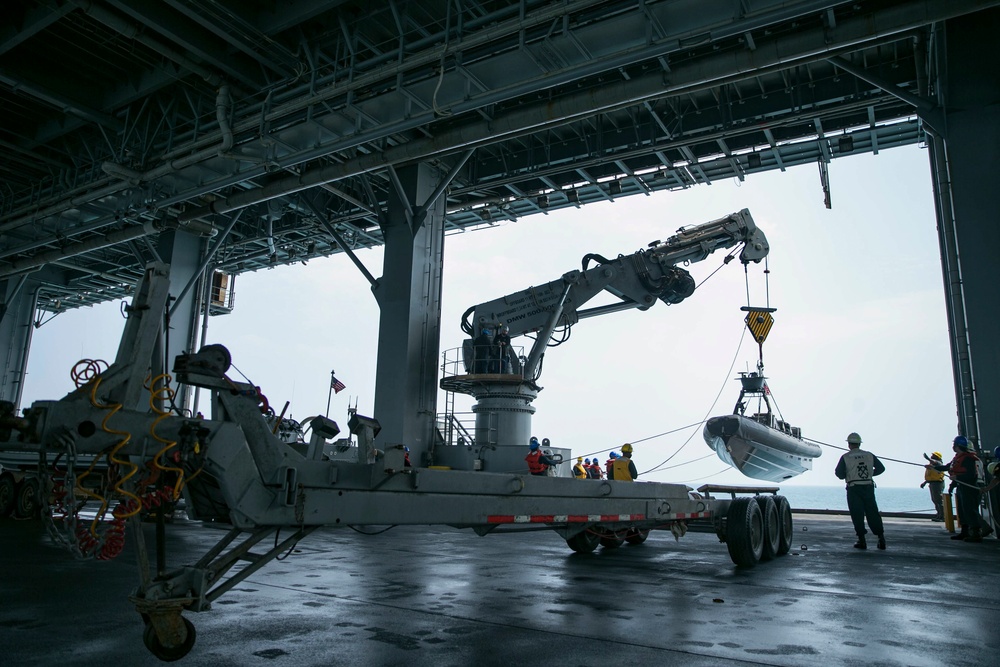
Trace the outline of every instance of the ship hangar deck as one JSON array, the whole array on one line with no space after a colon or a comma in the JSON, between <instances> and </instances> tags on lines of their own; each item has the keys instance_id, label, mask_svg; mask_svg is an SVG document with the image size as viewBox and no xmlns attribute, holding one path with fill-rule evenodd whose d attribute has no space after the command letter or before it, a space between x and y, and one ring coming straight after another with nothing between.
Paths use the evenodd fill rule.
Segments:
<instances>
[{"instance_id":1,"label":"ship hangar deck","mask_svg":"<svg viewBox=\"0 0 1000 667\"><path fill-rule=\"evenodd\" d=\"M197 644L178 664L224 666L265 665L603 665L614 664L727 665L990 665L999 648L1000 602L995 581L1000 541L990 538L980 545L951 541L939 523L909 519L886 519L889 550L853 550L854 535L847 517L795 515L795 539L790 554L749 569L736 568L714 534L689 534L676 542L668 531L654 531L645 544L585 555L573 554L554 532L534 532L482 537L449 528L399 527L373 537L348 530L322 530L308 536L285 561L271 563L218 601L211 612L188 615L198 630ZM142 645L142 624L126 598L138 579L132 545L114 562L78 561L52 544L40 523L8 520L0 524L4 576L0 578L0 623L5 665L161 665ZM194 560L222 535L219 526L181 521L167 526L170 567Z\"/></svg>"}]
</instances>

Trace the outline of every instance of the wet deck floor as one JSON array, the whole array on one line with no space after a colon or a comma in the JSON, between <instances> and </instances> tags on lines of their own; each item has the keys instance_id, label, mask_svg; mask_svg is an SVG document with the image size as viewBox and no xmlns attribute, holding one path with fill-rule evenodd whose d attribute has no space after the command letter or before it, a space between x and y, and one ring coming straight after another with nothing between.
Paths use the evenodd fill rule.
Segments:
<instances>
[{"instance_id":1,"label":"wet deck floor","mask_svg":"<svg viewBox=\"0 0 1000 667\"><path fill-rule=\"evenodd\" d=\"M970 544L951 541L939 523L887 519L888 551L855 551L850 524L845 518L796 515L792 553L749 569L736 569L714 534L689 534L676 543L668 531L653 532L646 544L576 556L552 531L480 537L450 528L397 528L372 537L344 529L313 533L285 561L272 563L216 602L212 611L189 615L198 630L197 644L180 665L434 665L883 665L994 665L1000 644L999 540ZM77 561L50 543L39 523L0 520L0 637L3 665L122 666L163 665L142 646L142 624L126 598L138 577L130 548L114 562ZM181 521L168 527L172 565L193 562L223 535L222 529Z\"/></svg>"}]
</instances>

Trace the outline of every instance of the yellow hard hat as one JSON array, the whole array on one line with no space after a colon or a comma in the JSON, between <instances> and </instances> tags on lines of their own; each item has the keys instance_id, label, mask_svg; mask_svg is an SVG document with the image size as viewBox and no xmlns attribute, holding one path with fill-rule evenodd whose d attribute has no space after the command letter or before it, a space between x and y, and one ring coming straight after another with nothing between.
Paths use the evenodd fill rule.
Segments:
<instances>
[{"instance_id":1,"label":"yellow hard hat","mask_svg":"<svg viewBox=\"0 0 1000 667\"><path fill-rule=\"evenodd\" d=\"M578 457L577 462L579 463L583 461L583 457Z\"/></svg>"},{"instance_id":2,"label":"yellow hard hat","mask_svg":"<svg viewBox=\"0 0 1000 667\"><path fill-rule=\"evenodd\" d=\"M621 448L622 453L625 454L631 454L633 450L632 445L628 443L625 443Z\"/></svg>"},{"instance_id":3,"label":"yellow hard hat","mask_svg":"<svg viewBox=\"0 0 1000 667\"><path fill-rule=\"evenodd\" d=\"M932 452L932 458L938 459L939 460L943 460L943 458L942 453L934 451L936 452Z\"/></svg>"}]
</instances>

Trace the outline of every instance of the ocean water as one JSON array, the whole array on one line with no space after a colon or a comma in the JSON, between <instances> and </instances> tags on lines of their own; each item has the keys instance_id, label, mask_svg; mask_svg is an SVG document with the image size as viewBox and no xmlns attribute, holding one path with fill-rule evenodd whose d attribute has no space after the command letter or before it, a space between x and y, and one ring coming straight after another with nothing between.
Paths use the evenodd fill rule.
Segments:
<instances>
[{"instance_id":1,"label":"ocean water","mask_svg":"<svg viewBox=\"0 0 1000 667\"><path fill-rule=\"evenodd\" d=\"M781 487L780 493L788 498L790 504L793 509L812 509L847 510L846 491L844 486L798 486L786 485ZM933 505L928 490L917 487L877 487L876 496L880 511L888 512L922 512L930 514L934 513Z\"/></svg>"}]
</instances>

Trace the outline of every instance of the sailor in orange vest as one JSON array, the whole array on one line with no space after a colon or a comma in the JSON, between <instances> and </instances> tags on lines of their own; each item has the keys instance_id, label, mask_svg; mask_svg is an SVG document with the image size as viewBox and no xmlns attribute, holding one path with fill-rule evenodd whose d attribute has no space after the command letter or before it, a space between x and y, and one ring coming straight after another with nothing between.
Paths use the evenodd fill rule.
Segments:
<instances>
[{"instance_id":1,"label":"sailor in orange vest","mask_svg":"<svg viewBox=\"0 0 1000 667\"><path fill-rule=\"evenodd\" d=\"M542 453L538 439L533 436L530 441L529 448L531 452L524 458L528 464L528 468L531 475L540 476L548 476L547 472L550 466L554 465L554 462Z\"/></svg>"},{"instance_id":2,"label":"sailor in orange vest","mask_svg":"<svg viewBox=\"0 0 1000 667\"><path fill-rule=\"evenodd\" d=\"M637 478L638 474L635 466L631 459L631 455L633 451L632 444L626 443L621 447L622 456L616 459L613 464L614 480L632 482Z\"/></svg>"},{"instance_id":3,"label":"sailor in orange vest","mask_svg":"<svg viewBox=\"0 0 1000 667\"><path fill-rule=\"evenodd\" d=\"M603 473L598 459L595 457L591 460L590 469L590 477L599 480L603 478Z\"/></svg>"},{"instance_id":4,"label":"sailor in orange vest","mask_svg":"<svg viewBox=\"0 0 1000 667\"><path fill-rule=\"evenodd\" d=\"M609 453L609 458L605 463L606 475L608 480L614 480L614 464L617 458L618 458L618 454L614 451Z\"/></svg>"}]
</instances>

